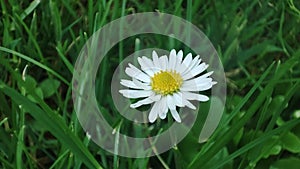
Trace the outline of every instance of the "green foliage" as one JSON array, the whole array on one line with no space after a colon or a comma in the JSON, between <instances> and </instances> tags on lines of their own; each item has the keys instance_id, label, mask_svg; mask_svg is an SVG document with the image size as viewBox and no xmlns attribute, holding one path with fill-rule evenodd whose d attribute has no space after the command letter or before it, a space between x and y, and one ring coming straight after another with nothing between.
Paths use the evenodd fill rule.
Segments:
<instances>
[{"instance_id":1,"label":"green foliage","mask_svg":"<svg viewBox=\"0 0 300 169\"><path fill-rule=\"evenodd\" d=\"M264 1L232 1L187 1L179 0L154 1L122 0L97 1L87 0L83 1L57 0L44 1L36 0L30 1L0 0L0 41L0 168L134 168L222 168L226 169L245 168L299 169L300 160L300 109L299 105L300 95L300 40L300 2L292 0ZM208 37L216 49L224 65L228 88L226 107L220 124L212 136L205 142L199 143L199 130L203 125L209 103L203 103L201 113L190 133L174 148L162 154L149 158L131 159L110 154L92 142L82 129L73 108L72 101L71 82L74 64L83 45L92 34L107 23L125 15L140 12L153 12L153 11L169 13L183 18L198 26ZM168 128L173 121L163 121L153 124L134 124L124 119L115 108L110 92L107 88L110 84L114 69L127 55L137 50L154 47L166 49L174 48L178 49L185 48L183 44L172 38L158 35L140 35L123 40L109 52L101 64L95 81L96 87L96 96L104 117L117 131L139 137L154 135Z\"/></svg>"}]
</instances>

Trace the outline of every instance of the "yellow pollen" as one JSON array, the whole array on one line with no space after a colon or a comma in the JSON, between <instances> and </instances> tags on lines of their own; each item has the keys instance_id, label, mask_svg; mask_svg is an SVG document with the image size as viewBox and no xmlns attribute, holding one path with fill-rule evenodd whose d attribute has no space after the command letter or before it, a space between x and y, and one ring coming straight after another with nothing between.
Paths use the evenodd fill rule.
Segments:
<instances>
[{"instance_id":1,"label":"yellow pollen","mask_svg":"<svg viewBox=\"0 0 300 169\"><path fill-rule=\"evenodd\" d=\"M151 83L152 91L153 89L156 93L164 95L172 94L178 91L179 91L180 88L182 84L183 80L180 74L175 71L161 71L157 73L151 78Z\"/></svg>"}]
</instances>

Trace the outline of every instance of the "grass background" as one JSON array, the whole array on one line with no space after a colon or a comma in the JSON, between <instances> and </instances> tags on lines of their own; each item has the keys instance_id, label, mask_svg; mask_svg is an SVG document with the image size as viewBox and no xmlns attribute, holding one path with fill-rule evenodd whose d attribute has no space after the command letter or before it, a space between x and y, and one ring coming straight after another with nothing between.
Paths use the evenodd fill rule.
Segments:
<instances>
[{"instance_id":1,"label":"grass background","mask_svg":"<svg viewBox=\"0 0 300 169\"><path fill-rule=\"evenodd\" d=\"M299 90L300 76L300 2L291 0L263 1L254 0L226 1L189 1L178 0L174 1L126 0L121 1L63 0L35 0L31 1L21 0L1 0L0 41L0 168L227 168L263 168L298 169L300 162L300 94ZM73 66L79 52L86 41L94 32L110 21L125 15L140 12L153 12L153 11L169 13L186 19L200 28L209 38L217 50L225 68L228 88L226 107L220 126L207 143L198 144L198 129L194 127L192 131L181 143L165 153L150 158L132 159L120 157L108 153L97 146L85 135L72 108L71 85ZM129 52L150 47L159 47L169 49L174 46L173 41L160 36L150 37L141 35L119 43L111 52L100 68L102 73L98 75L98 90L103 90L110 83L111 71ZM109 92L97 96L101 108L105 110L106 118L111 121L113 126L125 133L132 129L129 122L123 122L121 116L111 116L117 113L114 109L106 108L112 106ZM149 134L152 128L146 126L142 126ZM133 127L134 134L138 135L141 131ZM162 127L156 123L157 128ZM174 47L179 49L180 45Z\"/></svg>"}]
</instances>

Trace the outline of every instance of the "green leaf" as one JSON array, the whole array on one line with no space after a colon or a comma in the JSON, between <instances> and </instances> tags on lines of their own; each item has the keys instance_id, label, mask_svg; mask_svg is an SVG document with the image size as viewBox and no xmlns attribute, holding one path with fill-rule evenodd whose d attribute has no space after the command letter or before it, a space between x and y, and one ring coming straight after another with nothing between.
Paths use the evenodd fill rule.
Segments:
<instances>
[{"instance_id":1,"label":"green leaf","mask_svg":"<svg viewBox=\"0 0 300 169\"><path fill-rule=\"evenodd\" d=\"M247 154L247 158L251 161L251 163L255 164L262 158L267 158L272 155L276 155L279 154L282 148L281 144L280 146L279 136L277 135L275 135L268 139L260 145L257 146L250 150L248 156ZM263 133L261 132L258 133L259 137L263 137Z\"/></svg>"},{"instance_id":2,"label":"green leaf","mask_svg":"<svg viewBox=\"0 0 300 169\"><path fill-rule=\"evenodd\" d=\"M37 84L36 80L32 77L27 75L25 78L25 85L28 90L35 90Z\"/></svg>"},{"instance_id":3,"label":"green leaf","mask_svg":"<svg viewBox=\"0 0 300 169\"><path fill-rule=\"evenodd\" d=\"M44 96L41 88L39 87L34 90L34 91L37 96L42 99L44 98ZM28 97L28 99L36 103L38 103L38 102L33 96L29 94L27 97Z\"/></svg>"},{"instance_id":4,"label":"green leaf","mask_svg":"<svg viewBox=\"0 0 300 169\"><path fill-rule=\"evenodd\" d=\"M275 136L271 138L266 141L263 148L262 149L262 156L265 158L267 158L272 155L278 155L280 152L282 148L281 144L280 146L279 143L278 138L279 137Z\"/></svg>"},{"instance_id":5,"label":"green leaf","mask_svg":"<svg viewBox=\"0 0 300 169\"><path fill-rule=\"evenodd\" d=\"M292 157L291 158L283 159L280 160L275 162L270 168L271 169L299 169L300 159Z\"/></svg>"},{"instance_id":6,"label":"green leaf","mask_svg":"<svg viewBox=\"0 0 300 169\"><path fill-rule=\"evenodd\" d=\"M284 149L285 149L293 153L300 153L300 140L294 133L290 132L288 132L288 133L281 137L281 140L283 144Z\"/></svg>"},{"instance_id":7,"label":"green leaf","mask_svg":"<svg viewBox=\"0 0 300 169\"><path fill-rule=\"evenodd\" d=\"M50 78L45 80L40 83L40 87L42 91L45 98L47 98L51 96L56 92L60 85L60 81L53 79Z\"/></svg>"},{"instance_id":8,"label":"green leaf","mask_svg":"<svg viewBox=\"0 0 300 169\"><path fill-rule=\"evenodd\" d=\"M25 95L29 93L30 91L34 91L36 88L37 84L36 80L32 77L28 75L27 75L23 78L25 79L20 82L20 80L17 84L19 89L23 95ZM23 83L23 87L22 85L21 83Z\"/></svg>"}]
</instances>

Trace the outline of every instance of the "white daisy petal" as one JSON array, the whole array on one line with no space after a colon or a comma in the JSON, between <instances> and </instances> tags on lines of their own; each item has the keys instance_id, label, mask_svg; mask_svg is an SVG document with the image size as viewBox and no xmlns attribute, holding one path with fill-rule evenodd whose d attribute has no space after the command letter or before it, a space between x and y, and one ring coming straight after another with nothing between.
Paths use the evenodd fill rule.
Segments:
<instances>
[{"instance_id":1,"label":"white daisy petal","mask_svg":"<svg viewBox=\"0 0 300 169\"><path fill-rule=\"evenodd\" d=\"M184 65L189 66L193 58L192 59L192 55L190 52L185 58L183 62L183 64L186 64Z\"/></svg>"},{"instance_id":2,"label":"white daisy petal","mask_svg":"<svg viewBox=\"0 0 300 169\"><path fill-rule=\"evenodd\" d=\"M127 80L125 79L121 79L121 82L120 82L123 86L128 87L134 89L139 89L150 90L151 88L152 87L148 85L141 82L137 83L134 82L139 80L134 79L134 81Z\"/></svg>"},{"instance_id":3,"label":"white daisy petal","mask_svg":"<svg viewBox=\"0 0 300 169\"><path fill-rule=\"evenodd\" d=\"M158 105L159 107L159 102L155 102L151 109L150 113L149 114L148 118L150 122L151 123L152 123L156 120L158 116L158 112L160 111Z\"/></svg>"},{"instance_id":4,"label":"white daisy petal","mask_svg":"<svg viewBox=\"0 0 300 169\"><path fill-rule=\"evenodd\" d=\"M168 66L168 59L166 55L164 55L159 58L160 65L162 70L166 70Z\"/></svg>"},{"instance_id":5,"label":"white daisy petal","mask_svg":"<svg viewBox=\"0 0 300 169\"><path fill-rule=\"evenodd\" d=\"M213 74L213 71L211 71L209 72L204 74L198 77L193 79L194 80L199 83L202 81L206 81L204 80L209 79L208 77Z\"/></svg>"},{"instance_id":6,"label":"white daisy petal","mask_svg":"<svg viewBox=\"0 0 300 169\"><path fill-rule=\"evenodd\" d=\"M147 98L146 98L135 103L130 105L131 108L135 108L139 107L143 105L150 104L154 102L159 101L161 97L161 95L153 95L155 96L151 96Z\"/></svg>"},{"instance_id":7,"label":"white daisy petal","mask_svg":"<svg viewBox=\"0 0 300 169\"><path fill-rule=\"evenodd\" d=\"M143 58L145 57L142 58L138 57L138 61L141 66L141 69L150 76L153 76L154 74L153 70L152 72L153 64L152 62L152 65L150 64L146 58L147 57Z\"/></svg>"},{"instance_id":8,"label":"white daisy petal","mask_svg":"<svg viewBox=\"0 0 300 169\"><path fill-rule=\"evenodd\" d=\"M148 97L153 94L154 94L154 92L150 90L138 90L122 89L124 90L119 90L119 91L124 97L131 98L139 98Z\"/></svg>"},{"instance_id":9,"label":"white daisy petal","mask_svg":"<svg viewBox=\"0 0 300 169\"><path fill-rule=\"evenodd\" d=\"M190 71L184 75L183 75L182 79L183 77L183 80L186 80L198 75L199 74L206 70L208 67L208 65L204 63L201 64L194 68Z\"/></svg>"},{"instance_id":10,"label":"white daisy petal","mask_svg":"<svg viewBox=\"0 0 300 169\"><path fill-rule=\"evenodd\" d=\"M185 92L183 91L182 93L187 100L196 100L204 102L209 100L209 97L208 97L204 95L190 92Z\"/></svg>"},{"instance_id":11,"label":"white daisy petal","mask_svg":"<svg viewBox=\"0 0 300 169\"><path fill-rule=\"evenodd\" d=\"M184 99L184 104L191 109L196 110L196 107L189 101Z\"/></svg>"},{"instance_id":12,"label":"white daisy petal","mask_svg":"<svg viewBox=\"0 0 300 169\"><path fill-rule=\"evenodd\" d=\"M123 86L135 89L142 89L142 88L134 84L133 81L128 80L124 79L121 79L121 82L120 82Z\"/></svg>"},{"instance_id":13,"label":"white daisy petal","mask_svg":"<svg viewBox=\"0 0 300 169\"><path fill-rule=\"evenodd\" d=\"M192 55L190 52L185 58L182 63L179 69L178 68L179 73L183 73L187 68L188 70L188 68L191 63L192 59Z\"/></svg>"},{"instance_id":14,"label":"white daisy petal","mask_svg":"<svg viewBox=\"0 0 300 169\"><path fill-rule=\"evenodd\" d=\"M162 119L165 119L167 115L168 110L167 101L167 97L162 97L160 101L161 102L160 107L159 117Z\"/></svg>"},{"instance_id":15,"label":"white daisy petal","mask_svg":"<svg viewBox=\"0 0 300 169\"><path fill-rule=\"evenodd\" d=\"M125 70L126 74L133 78L135 78L141 81L145 82L150 83L151 79L150 81L150 76L149 76L134 66L130 64L128 65L131 67L127 67Z\"/></svg>"},{"instance_id":16,"label":"white daisy petal","mask_svg":"<svg viewBox=\"0 0 300 169\"><path fill-rule=\"evenodd\" d=\"M158 65L156 66L151 59L148 58L144 56L143 55L142 60L145 65L144 68L145 66L144 70L145 69L144 71L146 72L146 71L150 73L149 75L152 76L156 73L160 71L161 70L160 65Z\"/></svg>"},{"instance_id":17,"label":"white daisy petal","mask_svg":"<svg viewBox=\"0 0 300 169\"><path fill-rule=\"evenodd\" d=\"M135 103L130 105L131 108L135 108L139 107L143 105L150 104L154 102L152 99L151 100L149 96L148 98L146 98Z\"/></svg>"},{"instance_id":18,"label":"white daisy petal","mask_svg":"<svg viewBox=\"0 0 300 169\"><path fill-rule=\"evenodd\" d=\"M207 83L204 85L202 85L200 90L198 91L204 91L212 88L213 85L217 83L213 82L209 82L211 83Z\"/></svg>"},{"instance_id":19,"label":"white daisy petal","mask_svg":"<svg viewBox=\"0 0 300 169\"><path fill-rule=\"evenodd\" d=\"M186 70L182 73L180 74L183 75L184 75L197 66L198 66L201 61L201 59L199 59L200 57L198 54L191 62L191 63Z\"/></svg>"},{"instance_id":20,"label":"white daisy petal","mask_svg":"<svg viewBox=\"0 0 300 169\"><path fill-rule=\"evenodd\" d=\"M168 70L174 70L176 65L176 53L175 49L172 49L170 53L169 58Z\"/></svg>"},{"instance_id":21,"label":"white daisy petal","mask_svg":"<svg viewBox=\"0 0 300 169\"><path fill-rule=\"evenodd\" d=\"M135 78L132 78L132 80L135 85L140 87L145 90L151 90L152 86L151 88L150 84L144 83L140 81Z\"/></svg>"},{"instance_id":22,"label":"white daisy petal","mask_svg":"<svg viewBox=\"0 0 300 169\"><path fill-rule=\"evenodd\" d=\"M155 67L161 68L159 60L158 55L155 50L154 52L153 50L152 54L153 62Z\"/></svg>"},{"instance_id":23,"label":"white daisy petal","mask_svg":"<svg viewBox=\"0 0 300 169\"><path fill-rule=\"evenodd\" d=\"M209 82L207 83L203 83L195 85L187 85L183 84L180 89L182 91L204 91L209 89L213 87L212 86L216 83L214 82Z\"/></svg>"},{"instance_id":24,"label":"white daisy petal","mask_svg":"<svg viewBox=\"0 0 300 169\"><path fill-rule=\"evenodd\" d=\"M183 96L181 92L177 92L179 93L174 93L173 96L173 98L175 101L176 106L180 107L184 107L185 105L184 106Z\"/></svg>"},{"instance_id":25,"label":"white daisy petal","mask_svg":"<svg viewBox=\"0 0 300 169\"><path fill-rule=\"evenodd\" d=\"M136 85L141 87L145 90L150 90L152 88L149 83L144 83L135 78L132 78L133 83Z\"/></svg>"},{"instance_id":26,"label":"white daisy petal","mask_svg":"<svg viewBox=\"0 0 300 169\"><path fill-rule=\"evenodd\" d=\"M174 100L171 95L167 95L167 104L169 109L176 109L175 101Z\"/></svg>"},{"instance_id":27,"label":"white daisy petal","mask_svg":"<svg viewBox=\"0 0 300 169\"><path fill-rule=\"evenodd\" d=\"M207 83L212 82L212 78L209 78L209 76L214 72L212 71L210 72L209 72L196 78L188 80L184 82L186 86L187 85L200 85L204 83Z\"/></svg>"},{"instance_id":28,"label":"white daisy petal","mask_svg":"<svg viewBox=\"0 0 300 169\"><path fill-rule=\"evenodd\" d=\"M142 57L142 58L146 64L147 66L151 68L152 67L154 67L153 61L147 57L145 56Z\"/></svg>"},{"instance_id":29,"label":"white daisy petal","mask_svg":"<svg viewBox=\"0 0 300 169\"><path fill-rule=\"evenodd\" d=\"M181 123L181 119L176 109L172 110L174 109L170 109L172 115L175 120L179 123Z\"/></svg>"},{"instance_id":30,"label":"white daisy petal","mask_svg":"<svg viewBox=\"0 0 300 169\"><path fill-rule=\"evenodd\" d=\"M165 112L160 112L159 115L160 119L165 119L167 116L167 111ZM168 109L167 108L167 110L168 110Z\"/></svg>"},{"instance_id":31,"label":"white daisy petal","mask_svg":"<svg viewBox=\"0 0 300 169\"><path fill-rule=\"evenodd\" d=\"M168 94L167 99L167 103L173 117L177 122L181 122L180 116L179 115L176 109L175 101L170 94L169 96Z\"/></svg>"},{"instance_id":32,"label":"white daisy petal","mask_svg":"<svg viewBox=\"0 0 300 169\"><path fill-rule=\"evenodd\" d=\"M175 68L178 73L179 71L178 72L179 68L181 68L182 60L183 56L183 52L181 49L177 54L176 59L176 63Z\"/></svg>"},{"instance_id":33,"label":"white daisy petal","mask_svg":"<svg viewBox=\"0 0 300 169\"><path fill-rule=\"evenodd\" d=\"M195 80L197 79L193 79L186 81L184 81L183 86L187 87L190 86L198 86L200 87L208 83L211 83L212 82L212 78L206 78L202 79L198 80L200 79Z\"/></svg>"},{"instance_id":34,"label":"white daisy petal","mask_svg":"<svg viewBox=\"0 0 300 169\"><path fill-rule=\"evenodd\" d=\"M177 54L177 59L178 59L180 64L181 64L183 56L183 51L181 49Z\"/></svg>"}]
</instances>

